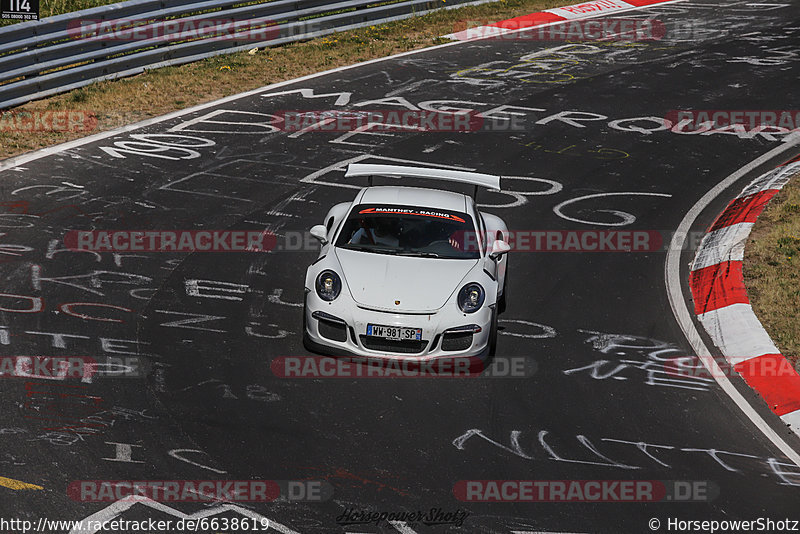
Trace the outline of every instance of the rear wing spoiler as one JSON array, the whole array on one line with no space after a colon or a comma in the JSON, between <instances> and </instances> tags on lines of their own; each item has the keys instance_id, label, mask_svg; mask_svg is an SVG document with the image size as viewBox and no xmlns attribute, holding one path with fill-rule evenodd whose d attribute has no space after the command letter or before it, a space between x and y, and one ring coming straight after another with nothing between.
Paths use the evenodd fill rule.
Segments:
<instances>
[{"instance_id":1,"label":"rear wing spoiler","mask_svg":"<svg viewBox=\"0 0 800 534\"><path fill-rule=\"evenodd\" d=\"M465 183L474 185L476 195L478 186L482 186L494 191L500 191L500 176L473 172L431 168L373 164L349 164L344 177L368 176L368 185L372 187L372 176L403 176L413 178L426 178Z\"/></svg>"}]
</instances>

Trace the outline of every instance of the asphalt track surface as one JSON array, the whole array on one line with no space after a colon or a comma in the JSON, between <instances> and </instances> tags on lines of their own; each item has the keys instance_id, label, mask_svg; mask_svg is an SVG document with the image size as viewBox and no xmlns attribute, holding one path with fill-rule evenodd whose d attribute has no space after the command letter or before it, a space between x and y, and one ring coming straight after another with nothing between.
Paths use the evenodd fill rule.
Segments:
<instances>
[{"instance_id":1,"label":"asphalt track surface","mask_svg":"<svg viewBox=\"0 0 800 534\"><path fill-rule=\"evenodd\" d=\"M677 378L665 372L660 357L687 354L688 345L672 315L664 285L664 252L512 253L507 311L501 317L497 359L524 359L530 376L519 378L441 379L281 379L269 367L275 357L306 355L300 339L304 268L316 258L314 250L278 250L268 253L147 253L114 256L62 250L67 229L265 229L290 236L320 222L330 205L351 199L356 190L343 187L342 164L351 160L457 166L519 178L504 179L503 188L529 195L480 193L486 211L502 216L512 230L656 230L668 238L689 208L715 183L781 143L763 136L652 134L614 129L608 122L629 117L664 117L673 109L800 109L794 85L800 70L800 5L692 2L627 13L625 17L654 17L691 35L682 40L569 45L531 41L477 41L399 57L268 90L28 162L2 172L3 310L0 349L5 355L136 356L149 368L146 378L94 377L90 382L7 379L1 389L0 476L40 485L42 490L1 489L0 517L7 519L174 518L201 511L232 518L247 510L274 521L282 532L648 532L648 519L799 519L800 471L746 419L713 381ZM521 131L368 135L266 133L257 114L282 110L398 108L398 96L413 104L435 100L468 101L481 112L503 105L545 109L529 113ZM110 504L71 500L65 488L75 480L194 480L207 479L325 480L334 492L326 502L241 503L238 508L192 503L107 508ZM703 480L719 492L711 502L608 503L478 503L457 501L452 490L458 480ZM470 512L462 526L386 523L344 526L335 520L347 508L391 512L440 509ZM607 115L580 127L558 121L536 122L564 110ZM724 194L699 217L695 230L702 231L730 198ZM268 95L301 88L342 95L311 99L300 93ZM639 193L593 197L564 205L559 216L553 208L566 201L600 193ZM734 379L768 421L777 419ZM798 441L779 423L774 427L795 448ZM163 144L198 144L193 153ZM218 289L191 290L193 280Z\"/></svg>"}]
</instances>

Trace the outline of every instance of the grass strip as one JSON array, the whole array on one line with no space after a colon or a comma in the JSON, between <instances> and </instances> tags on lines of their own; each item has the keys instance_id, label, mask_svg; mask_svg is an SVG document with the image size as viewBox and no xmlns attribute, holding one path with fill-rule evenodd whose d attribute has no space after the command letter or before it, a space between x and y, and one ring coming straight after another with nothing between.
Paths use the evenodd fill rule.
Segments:
<instances>
[{"instance_id":1,"label":"grass strip","mask_svg":"<svg viewBox=\"0 0 800 534\"><path fill-rule=\"evenodd\" d=\"M796 365L800 362L800 181L797 174L769 203L756 222L746 245L743 269L748 296L755 313L783 355Z\"/></svg>"}]
</instances>

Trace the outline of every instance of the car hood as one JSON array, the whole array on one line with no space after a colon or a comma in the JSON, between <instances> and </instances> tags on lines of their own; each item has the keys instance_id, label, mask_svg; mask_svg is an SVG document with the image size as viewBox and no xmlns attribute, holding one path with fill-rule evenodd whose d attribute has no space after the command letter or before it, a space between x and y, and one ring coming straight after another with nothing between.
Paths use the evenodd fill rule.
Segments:
<instances>
[{"instance_id":1,"label":"car hood","mask_svg":"<svg viewBox=\"0 0 800 534\"><path fill-rule=\"evenodd\" d=\"M335 252L343 271L343 275L355 301L363 306L393 311L414 312L432 312L444 306L452 293L458 289L464 278L477 264L479 260L422 258L390 255L346 250L336 248Z\"/></svg>"}]
</instances>

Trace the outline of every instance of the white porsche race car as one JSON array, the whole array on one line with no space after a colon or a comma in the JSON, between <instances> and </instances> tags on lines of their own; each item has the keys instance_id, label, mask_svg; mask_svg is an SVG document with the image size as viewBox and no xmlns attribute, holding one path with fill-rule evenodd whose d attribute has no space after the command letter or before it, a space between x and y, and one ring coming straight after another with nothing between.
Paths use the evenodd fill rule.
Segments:
<instances>
[{"instance_id":1,"label":"white porsche race car","mask_svg":"<svg viewBox=\"0 0 800 534\"><path fill-rule=\"evenodd\" d=\"M500 190L500 176L449 170L389 165L350 164L345 177L367 176L370 186L360 190L353 201L335 205L326 216L323 225L314 226L310 233L322 243L319 258L306 270L303 343L308 350L325 354L424 361L444 357L477 357L485 361L494 351L497 333L497 316L505 307L506 254L511 248L503 239L507 234L506 224L496 216L478 211L474 199L461 193L416 187L372 186L372 176L423 178L462 182L495 190Z\"/></svg>"}]
</instances>

